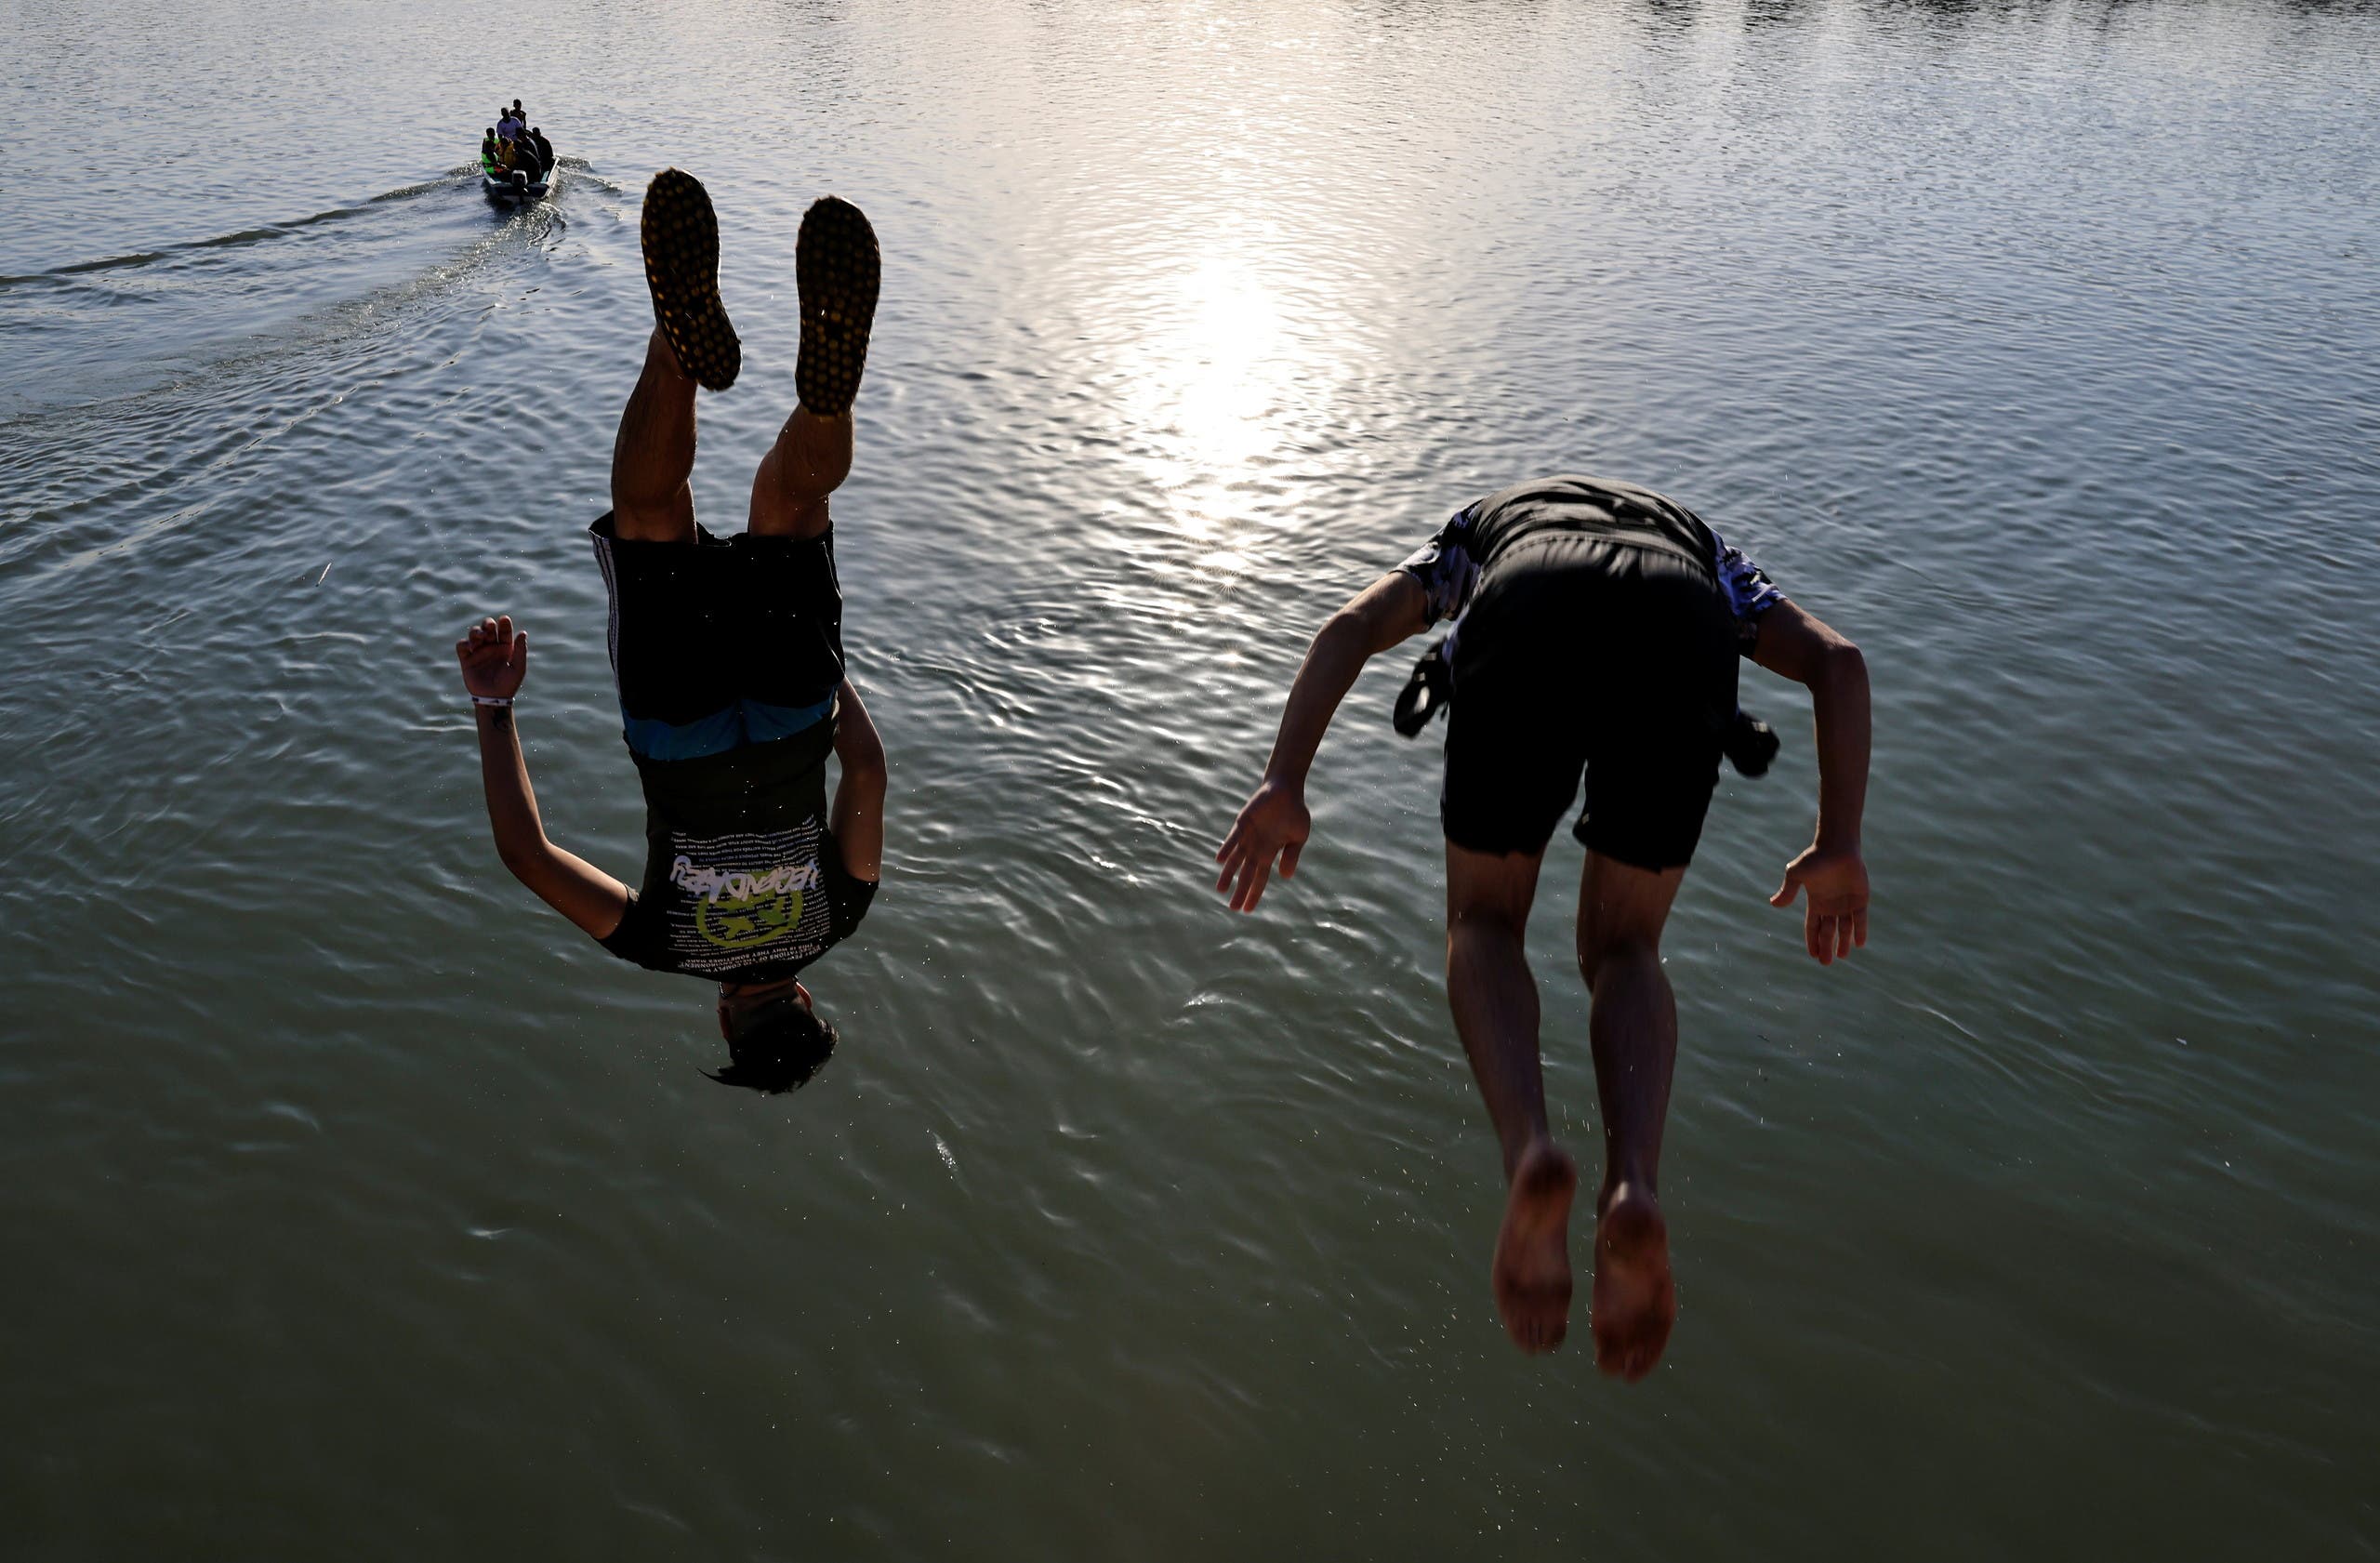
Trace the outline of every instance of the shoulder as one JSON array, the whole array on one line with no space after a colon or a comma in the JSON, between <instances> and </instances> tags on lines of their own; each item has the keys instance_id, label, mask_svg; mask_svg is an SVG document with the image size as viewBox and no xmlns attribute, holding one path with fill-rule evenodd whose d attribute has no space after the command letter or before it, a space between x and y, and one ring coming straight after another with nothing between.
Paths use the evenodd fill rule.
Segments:
<instances>
[{"instance_id":1,"label":"shoulder","mask_svg":"<svg viewBox=\"0 0 2380 1563\"><path fill-rule=\"evenodd\" d=\"M1732 612L1739 618L1757 616L1774 606L1784 595L1760 564L1741 550L1728 543L1715 529L1711 529L1713 555L1713 568Z\"/></svg>"},{"instance_id":2,"label":"shoulder","mask_svg":"<svg viewBox=\"0 0 2380 1563\"><path fill-rule=\"evenodd\" d=\"M651 916L651 903L630 889L619 921L609 934L592 936L596 944L613 956L637 965L651 968L657 958L656 931Z\"/></svg>"},{"instance_id":3,"label":"shoulder","mask_svg":"<svg viewBox=\"0 0 2380 1563\"><path fill-rule=\"evenodd\" d=\"M1731 614L1737 622L1739 650L1749 656L1757 640L1760 621L1769 611L1787 599L1760 564L1742 550L1727 543L1715 529L1710 529L1712 543L1714 574Z\"/></svg>"},{"instance_id":4,"label":"shoulder","mask_svg":"<svg viewBox=\"0 0 2380 1563\"><path fill-rule=\"evenodd\" d=\"M1480 505L1475 502L1456 511L1424 544L1398 564L1397 569L1416 578L1427 596L1429 616L1434 620L1452 617L1463 607L1480 573L1475 548Z\"/></svg>"}]
</instances>

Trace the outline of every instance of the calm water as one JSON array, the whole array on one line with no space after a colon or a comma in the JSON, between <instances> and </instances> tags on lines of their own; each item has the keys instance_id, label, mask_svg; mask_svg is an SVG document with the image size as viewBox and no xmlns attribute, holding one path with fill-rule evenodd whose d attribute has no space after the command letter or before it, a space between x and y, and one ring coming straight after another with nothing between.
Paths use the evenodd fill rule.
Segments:
<instances>
[{"instance_id":1,"label":"calm water","mask_svg":"<svg viewBox=\"0 0 2380 1563\"><path fill-rule=\"evenodd\" d=\"M2354 4L1244 3L555 0L547 46L495 69L486 6L8 2L0 276L0 1552L11 1557L2369 1556L2380 1551L2380 1064L2373 1053L2380 842L2380 307L2374 306L2380 9ZM1868 650L1877 682L1874 944L1846 970L1818 971L1765 897L1813 810L1807 704L1757 673L1745 688L1790 744L1771 780L1726 783L1668 943L1685 1036L1665 1178L1686 1310L1663 1371L1633 1391L1507 1345L1487 1287L1497 1157L1443 1008L1435 740L1401 743L1384 720L1403 658L1360 684L1317 772L1317 836L1300 880L1237 921L1207 893L1209 854L1255 775L1303 641L1325 612L1478 491L1564 467L1646 481L1691 503ZM794 225L827 188L871 212L888 258L856 477L838 507L855 672L893 754L886 891L815 985L847 1045L809 1092L771 1101L719 1089L705 990L610 961L500 874L448 645L469 615L509 608L538 643L522 724L556 837L620 871L635 866L641 810L612 705L588 524L649 319L636 247L642 181L674 161L711 181L747 374L705 408L697 505L726 528L792 389ZM1578 857L1558 837L1535 933L1560 1128L1593 1146L1584 992L1566 956ZM572 164L552 205L501 216L458 174L496 99L520 93Z\"/></svg>"}]
</instances>

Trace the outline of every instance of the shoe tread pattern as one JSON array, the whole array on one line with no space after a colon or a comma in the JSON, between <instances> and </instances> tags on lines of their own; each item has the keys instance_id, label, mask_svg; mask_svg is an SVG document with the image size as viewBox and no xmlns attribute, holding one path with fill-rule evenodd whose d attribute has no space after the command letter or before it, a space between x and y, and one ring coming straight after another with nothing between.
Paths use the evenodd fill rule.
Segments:
<instances>
[{"instance_id":1,"label":"shoe tread pattern","mask_svg":"<svg viewBox=\"0 0 2380 1563\"><path fill-rule=\"evenodd\" d=\"M711 203L701 182L681 169L668 168L656 175L648 187L641 218L641 238L645 270L658 324L684 371L700 384L715 391L730 388L740 372L741 344L720 298L717 278L719 245L717 221Z\"/></svg>"},{"instance_id":2,"label":"shoe tread pattern","mask_svg":"<svg viewBox=\"0 0 2380 1563\"><path fill-rule=\"evenodd\" d=\"M800 329L796 388L801 406L820 416L845 417L855 398L864 368L880 283L880 252L872 226L855 205L831 194L815 202L804 216L797 242L797 281L800 297Z\"/></svg>"}]
</instances>

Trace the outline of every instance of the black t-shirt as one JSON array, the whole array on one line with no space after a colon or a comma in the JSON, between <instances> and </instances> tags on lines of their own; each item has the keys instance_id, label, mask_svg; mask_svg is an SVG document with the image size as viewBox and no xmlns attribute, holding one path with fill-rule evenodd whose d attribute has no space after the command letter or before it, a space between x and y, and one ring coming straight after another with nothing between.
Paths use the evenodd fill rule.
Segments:
<instances>
[{"instance_id":1,"label":"black t-shirt","mask_svg":"<svg viewBox=\"0 0 2380 1563\"><path fill-rule=\"evenodd\" d=\"M1690 554L1708 566L1737 624L1739 650L1749 658L1756 648L1759 619L1784 598L1761 567L1691 512L1650 490L1579 474L1538 480L1474 502L1455 513L1426 544L1397 566L1422 585L1432 620L1457 620L1446 655L1451 660L1462 616L1476 595L1486 570L1517 540L1545 529L1580 531L1654 544Z\"/></svg>"},{"instance_id":2,"label":"black t-shirt","mask_svg":"<svg viewBox=\"0 0 2380 1563\"><path fill-rule=\"evenodd\" d=\"M724 981L766 982L795 975L852 933L866 913L877 886L849 875L826 821L825 760L832 746L832 719L793 736L696 760L638 762L647 804L648 857L642 881L616 931L601 942L609 952L648 969Z\"/></svg>"}]
</instances>

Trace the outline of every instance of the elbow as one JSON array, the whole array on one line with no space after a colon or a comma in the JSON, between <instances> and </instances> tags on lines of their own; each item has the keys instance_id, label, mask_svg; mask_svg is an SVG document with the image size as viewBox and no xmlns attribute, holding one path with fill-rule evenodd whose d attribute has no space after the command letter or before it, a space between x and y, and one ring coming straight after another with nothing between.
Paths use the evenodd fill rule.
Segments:
<instances>
[{"instance_id":1,"label":"elbow","mask_svg":"<svg viewBox=\"0 0 2380 1563\"><path fill-rule=\"evenodd\" d=\"M1365 616L1354 606L1347 606L1333 612L1315 636L1316 644L1336 644L1340 642L1359 642L1368 638Z\"/></svg>"},{"instance_id":2,"label":"elbow","mask_svg":"<svg viewBox=\"0 0 2380 1563\"><path fill-rule=\"evenodd\" d=\"M1867 670L1863 654L1858 646L1848 639L1837 638L1828 648L1825 659L1826 669L1830 676L1839 680L1850 680L1865 682Z\"/></svg>"},{"instance_id":3,"label":"elbow","mask_svg":"<svg viewBox=\"0 0 2380 1563\"><path fill-rule=\"evenodd\" d=\"M872 729L863 734L855 735L841 748L838 756L845 781L866 787L880 796L888 783L889 772L885 750Z\"/></svg>"},{"instance_id":4,"label":"elbow","mask_svg":"<svg viewBox=\"0 0 2380 1563\"><path fill-rule=\"evenodd\" d=\"M542 837L533 841L522 841L499 837L496 842L499 858L506 869L523 883L534 886L535 877L545 861L550 849Z\"/></svg>"},{"instance_id":5,"label":"elbow","mask_svg":"<svg viewBox=\"0 0 2380 1563\"><path fill-rule=\"evenodd\" d=\"M1316 635L1315 650L1335 659L1350 659L1358 666L1400 637L1387 637L1374 616L1356 605L1337 610Z\"/></svg>"}]
</instances>

